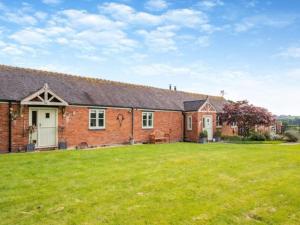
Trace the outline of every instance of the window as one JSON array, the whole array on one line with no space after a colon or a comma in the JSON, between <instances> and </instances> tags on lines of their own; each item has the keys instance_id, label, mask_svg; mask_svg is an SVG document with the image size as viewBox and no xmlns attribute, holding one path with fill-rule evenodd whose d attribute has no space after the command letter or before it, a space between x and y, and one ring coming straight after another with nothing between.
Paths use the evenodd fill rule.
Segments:
<instances>
[{"instance_id":1,"label":"window","mask_svg":"<svg viewBox=\"0 0 300 225\"><path fill-rule=\"evenodd\" d=\"M188 116L187 119L187 130L192 130L192 116Z\"/></svg>"},{"instance_id":2,"label":"window","mask_svg":"<svg viewBox=\"0 0 300 225\"><path fill-rule=\"evenodd\" d=\"M105 111L102 109L90 109L89 114L89 128L92 129L104 129L105 127Z\"/></svg>"},{"instance_id":3,"label":"window","mask_svg":"<svg viewBox=\"0 0 300 225\"><path fill-rule=\"evenodd\" d=\"M46 119L49 119L50 117L50 113L46 113L45 115Z\"/></svg>"},{"instance_id":4,"label":"window","mask_svg":"<svg viewBox=\"0 0 300 225\"><path fill-rule=\"evenodd\" d=\"M204 116L202 120L204 121L202 121L203 125L203 128L205 128L205 123L206 125L205 120L205 119Z\"/></svg>"},{"instance_id":5,"label":"window","mask_svg":"<svg viewBox=\"0 0 300 225\"><path fill-rule=\"evenodd\" d=\"M237 127L237 122L232 122L231 125L233 127Z\"/></svg>"},{"instance_id":6,"label":"window","mask_svg":"<svg viewBox=\"0 0 300 225\"><path fill-rule=\"evenodd\" d=\"M153 128L153 112L143 112L142 115L142 128L147 128L145 129L152 128Z\"/></svg>"},{"instance_id":7,"label":"window","mask_svg":"<svg viewBox=\"0 0 300 225\"><path fill-rule=\"evenodd\" d=\"M221 127L223 124L221 115L217 115L217 116L216 120L217 118L216 125L217 127Z\"/></svg>"},{"instance_id":8,"label":"window","mask_svg":"<svg viewBox=\"0 0 300 225\"><path fill-rule=\"evenodd\" d=\"M32 111L31 121L31 125L33 126L37 126L37 111Z\"/></svg>"}]
</instances>

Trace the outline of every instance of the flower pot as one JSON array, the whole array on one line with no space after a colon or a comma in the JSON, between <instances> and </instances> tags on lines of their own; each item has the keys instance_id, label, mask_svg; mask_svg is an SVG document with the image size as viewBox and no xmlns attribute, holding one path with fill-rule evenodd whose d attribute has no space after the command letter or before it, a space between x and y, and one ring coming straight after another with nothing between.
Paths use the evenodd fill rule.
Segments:
<instances>
[{"instance_id":1,"label":"flower pot","mask_svg":"<svg viewBox=\"0 0 300 225\"><path fill-rule=\"evenodd\" d=\"M215 137L216 142L220 142L221 141L221 137Z\"/></svg>"},{"instance_id":2,"label":"flower pot","mask_svg":"<svg viewBox=\"0 0 300 225\"><path fill-rule=\"evenodd\" d=\"M26 150L27 152L31 152L35 150L35 144L27 144L26 146Z\"/></svg>"},{"instance_id":3,"label":"flower pot","mask_svg":"<svg viewBox=\"0 0 300 225\"><path fill-rule=\"evenodd\" d=\"M67 149L67 142L62 142L64 141L58 143L58 148L61 149Z\"/></svg>"},{"instance_id":4,"label":"flower pot","mask_svg":"<svg viewBox=\"0 0 300 225\"><path fill-rule=\"evenodd\" d=\"M199 140L199 144L200 143L204 144L207 143L207 138L200 138Z\"/></svg>"}]
</instances>

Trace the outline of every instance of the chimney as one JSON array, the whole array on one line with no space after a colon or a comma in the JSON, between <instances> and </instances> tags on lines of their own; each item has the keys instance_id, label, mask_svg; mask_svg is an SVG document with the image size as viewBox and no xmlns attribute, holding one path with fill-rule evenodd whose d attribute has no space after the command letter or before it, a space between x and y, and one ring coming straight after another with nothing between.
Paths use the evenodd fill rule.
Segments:
<instances>
[{"instance_id":1,"label":"chimney","mask_svg":"<svg viewBox=\"0 0 300 225\"><path fill-rule=\"evenodd\" d=\"M225 91L223 90L222 91L221 89L220 94L223 98L225 94Z\"/></svg>"},{"instance_id":2,"label":"chimney","mask_svg":"<svg viewBox=\"0 0 300 225\"><path fill-rule=\"evenodd\" d=\"M169 84L169 90L172 90L172 84Z\"/></svg>"},{"instance_id":3,"label":"chimney","mask_svg":"<svg viewBox=\"0 0 300 225\"><path fill-rule=\"evenodd\" d=\"M174 87L174 91L177 91L177 87L175 85Z\"/></svg>"}]
</instances>

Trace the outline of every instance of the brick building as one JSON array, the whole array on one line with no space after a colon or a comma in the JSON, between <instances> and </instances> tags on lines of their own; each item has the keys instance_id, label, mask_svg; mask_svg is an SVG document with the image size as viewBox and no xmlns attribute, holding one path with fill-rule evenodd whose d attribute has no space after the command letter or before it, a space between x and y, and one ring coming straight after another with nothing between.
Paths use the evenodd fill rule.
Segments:
<instances>
[{"instance_id":1,"label":"brick building","mask_svg":"<svg viewBox=\"0 0 300 225\"><path fill-rule=\"evenodd\" d=\"M219 116L226 101L223 97L210 96L173 90L150 87L76 76L30 69L20 68L0 65L0 152L10 152L23 151L31 142L38 149L58 148L59 143L67 143L69 148L85 145L89 147L136 142L148 143L151 132L158 131L168 134L170 142L185 141L197 141L201 131L206 130L208 134L208 138L212 140L217 129L221 129L224 135L234 135L237 128L220 124Z\"/></svg>"}]
</instances>

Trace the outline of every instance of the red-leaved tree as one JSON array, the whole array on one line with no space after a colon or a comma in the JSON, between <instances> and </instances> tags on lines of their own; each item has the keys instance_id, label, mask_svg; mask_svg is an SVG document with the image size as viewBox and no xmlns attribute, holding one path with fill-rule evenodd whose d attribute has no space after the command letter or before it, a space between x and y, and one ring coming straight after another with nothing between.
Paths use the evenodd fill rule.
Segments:
<instances>
[{"instance_id":1,"label":"red-leaved tree","mask_svg":"<svg viewBox=\"0 0 300 225\"><path fill-rule=\"evenodd\" d=\"M250 135L251 131L255 130L255 126L270 126L274 120L274 118L272 114L266 109L249 104L248 101L244 100L245 101L232 102L227 104L223 107L224 112L222 116L222 120L228 124L236 123L239 129L239 134L245 137Z\"/></svg>"}]
</instances>

